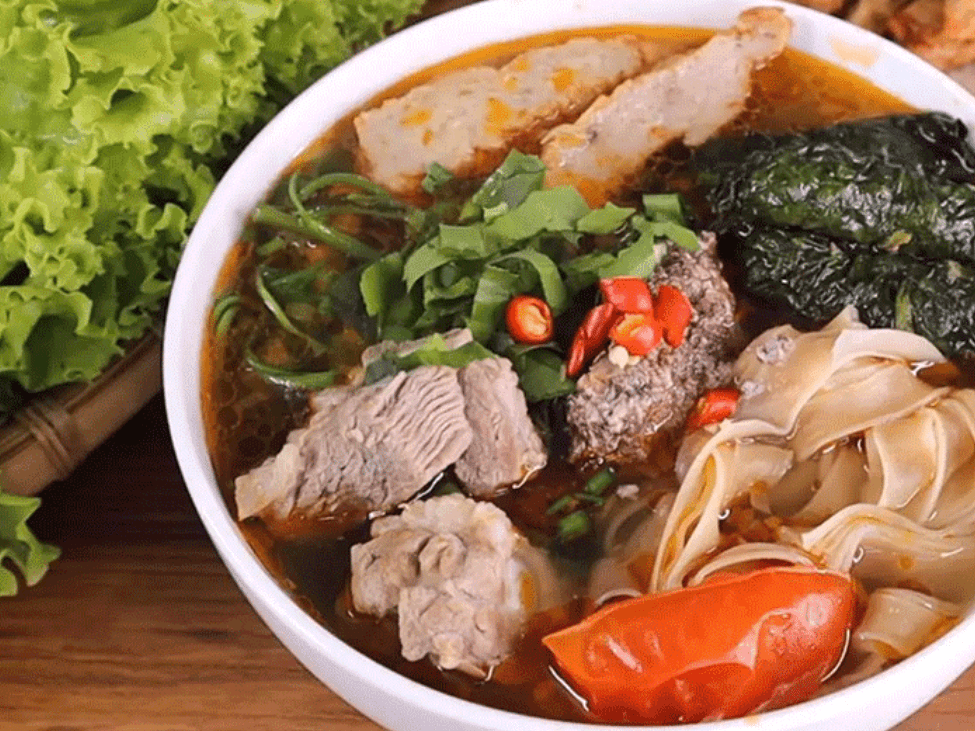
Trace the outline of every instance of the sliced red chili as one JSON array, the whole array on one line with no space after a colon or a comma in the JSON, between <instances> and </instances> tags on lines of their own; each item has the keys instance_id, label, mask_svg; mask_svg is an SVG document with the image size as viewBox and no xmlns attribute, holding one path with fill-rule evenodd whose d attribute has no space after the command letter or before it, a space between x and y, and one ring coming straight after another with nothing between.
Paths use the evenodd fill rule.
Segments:
<instances>
[{"instance_id":1,"label":"sliced red chili","mask_svg":"<svg viewBox=\"0 0 975 731\"><path fill-rule=\"evenodd\" d=\"M663 337L670 346L676 348L683 343L687 328L693 316L693 308L687 296L680 290L673 286L664 284L659 287L655 300L655 314L663 326Z\"/></svg>"},{"instance_id":2,"label":"sliced red chili","mask_svg":"<svg viewBox=\"0 0 975 731\"><path fill-rule=\"evenodd\" d=\"M709 424L717 423L733 415L736 409L740 394L735 388L719 388L708 392L698 399L687 420L686 429L690 431Z\"/></svg>"},{"instance_id":3,"label":"sliced red chili","mask_svg":"<svg viewBox=\"0 0 975 731\"><path fill-rule=\"evenodd\" d=\"M653 313L654 309L653 295L646 280L639 277L618 277L610 279L601 279L599 285L604 299L615 307L620 313Z\"/></svg>"},{"instance_id":4,"label":"sliced red chili","mask_svg":"<svg viewBox=\"0 0 975 731\"><path fill-rule=\"evenodd\" d=\"M516 342L524 344L539 344L551 340L553 334L554 322L550 307L545 301L537 297L525 295L518 295L510 300L506 309L506 322L509 333Z\"/></svg>"},{"instance_id":5,"label":"sliced red chili","mask_svg":"<svg viewBox=\"0 0 975 731\"><path fill-rule=\"evenodd\" d=\"M605 346L609 339L609 332L621 315L611 303L604 303L591 309L587 314L574 336L570 349L566 369L567 376L574 377L579 374L584 366Z\"/></svg>"},{"instance_id":6,"label":"sliced red chili","mask_svg":"<svg viewBox=\"0 0 975 731\"><path fill-rule=\"evenodd\" d=\"M632 355L643 356L651 352L660 342L663 332L661 324L650 314L625 314L613 327L610 332L610 339L622 346Z\"/></svg>"}]
</instances>

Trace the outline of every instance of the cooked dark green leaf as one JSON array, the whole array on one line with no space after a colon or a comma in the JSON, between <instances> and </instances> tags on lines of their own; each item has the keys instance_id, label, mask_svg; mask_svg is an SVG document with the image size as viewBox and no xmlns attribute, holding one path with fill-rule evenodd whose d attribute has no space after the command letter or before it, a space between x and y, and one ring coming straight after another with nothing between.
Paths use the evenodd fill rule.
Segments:
<instances>
[{"instance_id":1,"label":"cooked dark green leaf","mask_svg":"<svg viewBox=\"0 0 975 731\"><path fill-rule=\"evenodd\" d=\"M849 122L807 132L775 136L758 134L716 139L700 147L694 159L702 181L708 188L708 199L719 217L718 228L726 228L742 221L814 231L833 237L881 248L895 241L902 253L975 262L975 187L971 184L975 167L975 150L969 145L964 124L940 113L923 113Z\"/></svg>"}]
</instances>

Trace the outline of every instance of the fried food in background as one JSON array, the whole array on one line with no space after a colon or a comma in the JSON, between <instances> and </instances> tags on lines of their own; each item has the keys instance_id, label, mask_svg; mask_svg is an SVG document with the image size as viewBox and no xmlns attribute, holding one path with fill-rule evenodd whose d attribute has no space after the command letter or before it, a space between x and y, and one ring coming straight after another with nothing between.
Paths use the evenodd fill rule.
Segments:
<instances>
[{"instance_id":1,"label":"fried food in background","mask_svg":"<svg viewBox=\"0 0 975 731\"><path fill-rule=\"evenodd\" d=\"M902 0L854 0L850 3L839 0L797 0L800 4L847 19L851 22L894 40L950 75L975 94L975 0L916 0L906 2Z\"/></svg>"}]
</instances>

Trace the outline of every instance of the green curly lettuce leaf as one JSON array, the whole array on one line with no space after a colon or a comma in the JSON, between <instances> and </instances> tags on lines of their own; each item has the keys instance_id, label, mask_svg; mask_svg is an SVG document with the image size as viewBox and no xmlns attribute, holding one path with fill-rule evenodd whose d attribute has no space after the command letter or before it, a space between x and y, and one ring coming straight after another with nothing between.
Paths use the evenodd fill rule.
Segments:
<instances>
[{"instance_id":1,"label":"green curly lettuce leaf","mask_svg":"<svg viewBox=\"0 0 975 731\"><path fill-rule=\"evenodd\" d=\"M96 376L127 340L143 335L165 298L188 230L199 214L217 178L246 139L295 94L364 45L376 40L419 8L420 0L242 0L231 3L199 0L0 0L0 423L26 393Z\"/></svg>"},{"instance_id":2,"label":"green curly lettuce leaf","mask_svg":"<svg viewBox=\"0 0 975 731\"><path fill-rule=\"evenodd\" d=\"M167 294L186 237L219 176L246 140L291 98L332 67L418 10L422 0L49 0L0 0L0 424L34 392L96 377L127 342L147 332ZM18 581L9 564L17 568L28 586L39 580L58 550L38 542L24 523L39 501L0 493L0 596L16 593Z\"/></svg>"},{"instance_id":3,"label":"green curly lettuce leaf","mask_svg":"<svg viewBox=\"0 0 975 731\"><path fill-rule=\"evenodd\" d=\"M40 542L26 524L27 518L36 510L40 503L40 498L24 497L7 494L0 490L0 597L15 595L18 589L18 573L26 585L31 586L37 583L47 571L49 564L59 556L59 550L55 547ZM17 569L17 573L10 569L11 565Z\"/></svg>"}]
</instances>

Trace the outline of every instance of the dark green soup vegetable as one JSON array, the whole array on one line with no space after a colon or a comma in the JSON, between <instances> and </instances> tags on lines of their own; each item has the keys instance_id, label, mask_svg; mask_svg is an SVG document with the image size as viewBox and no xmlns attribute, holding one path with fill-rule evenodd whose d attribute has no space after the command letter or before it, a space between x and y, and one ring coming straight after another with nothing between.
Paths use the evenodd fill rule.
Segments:
<instances>
[{"instance_id":1,"label":"dark green soup vegetable","mask_svg":"<svg viewBox=\"0 0 975 731\"><path fill-rule=\"evenodd\" d=\"M682 204L677 194L645 195L640 209L609 204L593 211L574 187L543 188L545 169L538 157L513 150L502 164L471 193L456 190L462 185L445 170L434 168L423 183L435 202L426 209L399 201L377 185L348 170L318 170L307 179L297 172L252 216L259 256L279 257L289 243L313 241L343 255L350 267L321 285L316 301L319 311L334 316L369 340L407 340L432 336L423 347L406 358L381 358L366 371L367 382L423 364L441 363L456 366L498 353L511 359L528 401L545 401L573 392L575 382L565 374L563 344L553 337L539 343L516 343L504 326L505 309L514 297L529 294L543 299L556 319L570 311L573 300L603 277L648 276L671 244L696 250L698 236L685 226ZM264 264L257 268L251 314L259 311L281 338L301 346L289 349L290 371L272 370L256 356L247 362L267 379L299 387L315 361L298 353L313 339L324 353L330 346L311 333L322 324L305 327L285 313L306 295L293 287L276 298L264 273L273 271ZM367 226L357 237L341 230L341 217L349 212L380 225L402 244L392 250ZM437 333L468 327L476 341L457 349L445 348ZM218 300L216 313L222 321L249 304L232 291ZM306 273L281 271L282 280L309 281Z\"/></svg>"},{"instance_id":2,"label":"dark green soup vegetable","mask_svg":"<svg viewBox=\"0 0 975 731\"><path fill-rule=\"evenodd\" d=\"M740 267L742 286L753 295L785 305L806 321L824 322L848 305L856 305L862 320L870 326L907 328L928 338L949 356L975 350L975 318L971 304L975 300L975 156L965 124L942 113L923 113L849 122L802 133L779 135L756 134L714 140L701 147L694 161L726 247Z\"/></svg>"}]
</instances>

